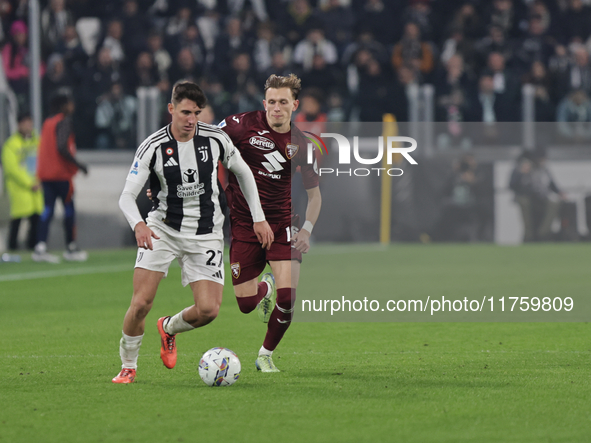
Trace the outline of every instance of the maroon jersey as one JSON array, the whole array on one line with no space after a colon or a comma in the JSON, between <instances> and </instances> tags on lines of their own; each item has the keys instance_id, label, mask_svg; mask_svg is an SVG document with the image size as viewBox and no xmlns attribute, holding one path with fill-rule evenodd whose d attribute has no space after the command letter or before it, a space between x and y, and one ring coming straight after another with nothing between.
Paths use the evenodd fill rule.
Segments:
<instances>
[{"instance_id":1,"label":"maroon jersey","mask_svg":"<svg viewBox=\"0 0 591 443\"><path fill-rule=\"evenodd\" d=\"M242 157L252 170L257 186L262 207L268 223L284 223L288 225L291 221L291 177L297 166L300 166L304 187L308 189L318 186L319 178L314 165L307 163L307 140L299 130L292 124L292 131L285 133L278 133L269 126L266 118L265 111L253 111L228 117L218 125L222 130L226 132L240 152ZM225 192L228 194L232 216L253 223L248 205L239 187L235 176L230 173L229 184Z\"/></svg>"}]
</instances>

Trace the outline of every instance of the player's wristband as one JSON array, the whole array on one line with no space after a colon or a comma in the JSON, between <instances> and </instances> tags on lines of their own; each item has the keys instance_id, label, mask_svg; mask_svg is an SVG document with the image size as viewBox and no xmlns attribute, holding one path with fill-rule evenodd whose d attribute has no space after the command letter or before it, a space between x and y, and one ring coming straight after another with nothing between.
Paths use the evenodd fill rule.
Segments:
<instances>
[{"instance_id":1,"label":"player's wristband","mask_svg":"<svg viewBox=\"0 0 591 443\"><path fill-rule=\"evenodd\" d=\"M302 229L304 229L308 231L309 233L313 233L312 232L314 226L310 221L306 220L302 227Z\"/></svg>"}]
</instances>

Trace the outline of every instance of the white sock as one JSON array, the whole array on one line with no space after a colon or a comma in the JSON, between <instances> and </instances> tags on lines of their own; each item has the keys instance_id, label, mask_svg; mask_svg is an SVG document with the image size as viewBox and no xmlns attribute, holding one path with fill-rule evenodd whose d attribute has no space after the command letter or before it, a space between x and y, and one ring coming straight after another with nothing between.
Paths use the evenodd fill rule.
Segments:
<instances>
[{"instance_id":1,"label":"white sock","mask_svg":"<svg viewBox=\"0 0 591 443\"><path fill-rule=\"evenodd\" d=\"M123 333L120 342L120 353L122 364L122 368L133 369L137 369L137 362L139 353L139 349L144 335L138 336L129 336Z\"/></svg>"},{"instance_id":2,"label":"white sock","mask_svg":"<svg viewBox=\"0 0 591 443\"><path fill-rule=\"evenodd\" d=\"M270 297L272 293L272 289L271 284L265 281L265 282L267 285L267 292L264 298L268 298Z\"/></svg>"},{"instance_id":3,"label":"white sock","mask_svg":"<svg viewBox=\"0 0 591 443\"><path fill-rule=\"evenodd\" d=\"M272 356L273 352L272 350L268 350L262 346L259 351L258 355L261 356Z\"/></svg>"},{"instance_id":4,"label":"white sock","mask_svg":"<svg viewBox=\"0 0 591 443\"><path fill-rule=\"evenodd\" d=\"M195 328L184 320L182 316L184 310L171 317L167 323L166 321L163 327L166 333L171 334L169 335L174 335L178 333L189 331L195 329Z\"/></svg>"}]
</instances>

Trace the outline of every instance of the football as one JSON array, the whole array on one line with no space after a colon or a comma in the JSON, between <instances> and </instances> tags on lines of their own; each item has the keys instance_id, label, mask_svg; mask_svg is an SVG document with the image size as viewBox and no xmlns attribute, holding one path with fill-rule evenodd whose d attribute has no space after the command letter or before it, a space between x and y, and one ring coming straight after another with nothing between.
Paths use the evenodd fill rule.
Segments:
<instances>
[{"instance_id":1,"label":"football","mask_svg":"<svg viewBox=\"0 0 591 443\"><path fill-rule=\"evenodd\" d=\"M199 374L204 383L209 386L229 386L235 383L239 378L241 370L241 364L236 354L232 351L226 348L220 347L216 347L205 352L199 362Z\"/></svg>"}]
</instances>

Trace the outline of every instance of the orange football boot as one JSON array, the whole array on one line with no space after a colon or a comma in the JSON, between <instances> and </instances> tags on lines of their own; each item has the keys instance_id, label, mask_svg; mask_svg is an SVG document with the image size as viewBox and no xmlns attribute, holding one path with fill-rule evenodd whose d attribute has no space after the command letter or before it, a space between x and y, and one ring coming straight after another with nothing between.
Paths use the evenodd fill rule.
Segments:
<instances>
[{"instance_id":1,"label":"orange football boot","mask_svg":"<svg viewBox=\"0 0 591 443\"><path fill-rule=\"evenodd\" d=\"M177 358L177 352L175 339L175 335L171 335L165 332L163 327L164 323L169 317L163 317L158 320L157 324L159 333L161 337L161 350L160 352L161 358L165 366L170 369L174 368Z\"/></svg>"},{"instance_id":2,"label":"orange football boot","mask_svg":"<svg viewBox=\"0 0 591 443\"><path fill-rule=\"evenodd\" d=\"M123 368L119 374L114 378L112 379L112 383L125 384L133 383L135 379L136 374L136 370L135 369Z\"/></svg>"}]
</instances>

